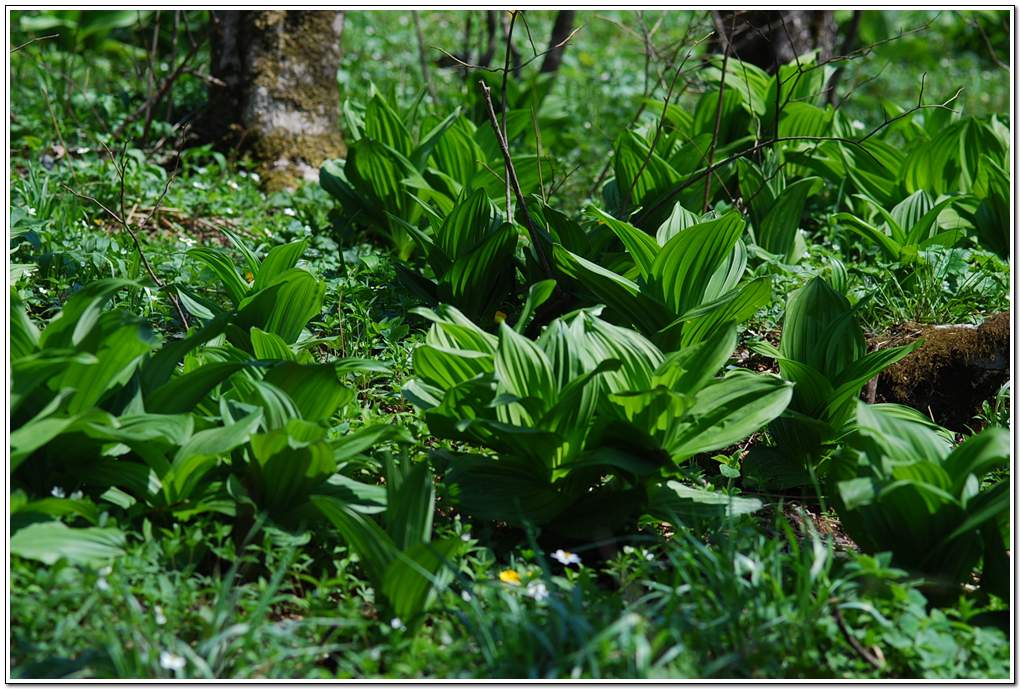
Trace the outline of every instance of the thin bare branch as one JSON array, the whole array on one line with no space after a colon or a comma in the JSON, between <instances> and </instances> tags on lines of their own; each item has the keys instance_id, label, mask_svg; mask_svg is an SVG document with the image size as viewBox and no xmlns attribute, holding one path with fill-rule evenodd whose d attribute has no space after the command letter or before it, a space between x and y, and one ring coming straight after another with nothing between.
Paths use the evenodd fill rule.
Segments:
<instances>
[{"instance_id":1,"label":"thin bare branch","mask_svg":"<svg viewBox=\"0 0 1020 689\"><path fill-rule=\"evenodd\" d=\"M542 270L548 278L553 276L551 265L545 251L544 244L534 223L527 207L525 198L521 190L507 142L500 128L491 98L491 90L483 80L478 81L486 104L491 125L494 131L502 153L506 170L521 209L526 228L539 260Z\"/></svg>"},{"instance_id":2,"label":"thin bare branch","mask_svg":"<svg viewBox=\"0 0 1020 689\"><path fill-rule=\"evenodd\" d=\"M60 33L55 33L53 34L36 37L17 46L10 50L11 54L15 53L28 46L37 42L51 39L60 37Z\"/></svg>"}]
</instances>

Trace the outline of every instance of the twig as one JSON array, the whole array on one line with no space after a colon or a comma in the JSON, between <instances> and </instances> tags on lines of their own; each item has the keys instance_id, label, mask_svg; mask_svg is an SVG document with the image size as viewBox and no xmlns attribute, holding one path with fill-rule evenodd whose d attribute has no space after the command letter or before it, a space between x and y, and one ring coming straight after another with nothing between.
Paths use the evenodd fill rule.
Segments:
<instances>
[{"instance_id":1,"label":"twig","mask_svg":"<svg viewBox=\"0 0 1020 689\"><path fill-rule=\"evenodd\" d=\"M655 84L648 90L643 92L642 100L637 110L630 120L626 128L631 128L646 110L648 97L663 84L663 80L669 72L668 68L659 73ZM613 156L606 157L606 162L588 192L588 196L593 196L605 178L613 164ZM671 65L688 39L694 23L692 19L686 27L684 35L667 61ZM636 35L634 31L608 18L600 17L622 28L626 31ZM709 33L696 42L695 46L705 40L713 34ZM653 45L652 50L657 54Z\"/></svg>"},{"instance_id":2,"label":"twig","mask_svg":"<svg viewBox=\"0 0 1020 689\"><path fill-rule=\"evenodd\" d=\"M971 22L978 30L988 51L989 55L996 66L1009 72L1009 65L1001 61L997 55L987 34L980 22L977 18L972 17Z\"/></svg>"},{"instance_id":3,"label":"twig","mask_svg":"<svg viewBox=\"0 0 1020 689\"><path fill-rule=\"evenodd\" d=\"M170 89L179 76L183 73L191 59L196 55L201 45L200 43L196 43L190 49L182 61L172 73L165 78L156 93L151 96L138 108L127 117L114 131L113 136L118 137L126 127L143 115L146 115L146 122L144 130L147 131L151 123L151 116L154 106L158 104Z\"/></svg>"},{"instance_id":4,"label":"twig","mask_svg":"<svg viewBox=\"0 0 1020 689\"><path fill-rule=\"evenodd\" d=\"M830 607L838 627L849 644L857 654L874 668L880 670L885 666L885 663L862 645L853 635L847 625L838 604L837 599L833 598L830 601Z\"/></svg>"},{"instance_id":5,"label":"twig","mask_svg":"<svg viewBox=\"0 0 1020 689\"><path fill-rule=\"evenodd\" d=\"M847 53L856 39L859 28L860 22L863 16L863 11L858 9L853 11L852 18L844 36L843 42L841 46L840 53ZM829 80L828 87L827 102L831 105L835 105L836 99L836 89L841 78L845 70L845 65L841 64L833 73Z\"/></svg>"},{"instance_id":6,"label":"twig","mask_svg":"<svg viewBox=\"0 0 1020 689\"><path fill-rule=\"evenodd\" d=\"M512 11L507 30L505 45L504 65L501 82L501 136L503 141L507 143L507 111L508 107L507 98L508 75L512 50L512 37L518 11ZM510 173L511 165L506 165L505 186L507 222L512 222L513 214Z\"/></svg>"},{"instance_id":7,"label":"twig","mask_svg":"<svg viewBox=\"0 0 1020 689\"><path fill-rule=\"evenodd\" d=\"M537 120L537 116L535 104L533 103L531 109L531 115L533 130L536 141L536 151L537 157L536 161L539 183L539 188L544 202L548 201L545 189L542 165L542 151L541 132Z\"/></svg>"},{"instance_id":8,"label":"twig","mask_svg":"<svg viewBox=\"0 0 1020 689\"><path fill-rule=\"evenodd\" d=\"M30 45L40 41L57 38L61 35L58 32L53 34L36 37L19 45L9 51L11 55Z\"/></svg>"},{"instance_id":9,"label":"twig","mask_svg":"<svg viewBox=\"0 0 1020 689\"><path fill-rule=\"evenodd\" d=\"M502 152L507 175L511 183L521 209L527 231L536 251L541 266L547 277L552 277L553 273L541 239L528 210L514 167L508 144L500 129L491 98L491 90L483 79L478 81L488 110L489 118Z\"/></svg>"},{"instance_id":10,"label":"twig","mask_svg":"<svg viewBox=\"0 0 1020 689\"><path fill-rule=\"evenodd\" d=\"M625 206L629 204L633 194L634 187L654 155L655 148L661 135L667 116L669 107L677 80L681 74L694 49L705 39L703 38L695 42L688 51L675 72L664 100L662 112L658 120L648 154L643 161L627 190L624 199ZM706 38L712 34L707 34Z\"/></svg>"},{"instance_id":11,"label":"twig","mask_svg":"<svg viewBox=\"0 0 1020 689\"><path fill-rule=\"evenodd\" d=\"M150 263L145 253L138 235L145 227L156 213L166 196L172 183L176 179L177 165L169 176L163 190L152 208L137 228L133 228L127 219L124 209L124 167L115 161L114 164L120 177L120 194L121 214L115 212L96 198L77 191L66 184L60 183L63 188L78 198L89 201L99 207L125 230L131 239L147 273L157 288L166 293L177 313L185 330L189 327L188 320L176 295L159 277ZM179 155L177 161L179 166Z\"/></svg>"}]
</instances>

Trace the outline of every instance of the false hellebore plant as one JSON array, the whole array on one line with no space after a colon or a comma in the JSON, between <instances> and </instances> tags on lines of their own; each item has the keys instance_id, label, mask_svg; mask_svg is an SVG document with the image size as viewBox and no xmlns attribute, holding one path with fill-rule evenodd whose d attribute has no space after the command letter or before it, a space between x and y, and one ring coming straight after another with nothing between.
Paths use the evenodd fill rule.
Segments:
<instances>
[{"instance_id":1,"label":"false hellebore plant","mask_svg":"<svg viewBox=\"0 0 1020 689\"><path fill-rule=\"evenodd\" d=\"M679 465L692 456L736 443L778 416L791 398L792 386L775 376L736 371L717 376L736 344L735 326L728 324L700 343L666 355L640 333L610 324L598 317L600 308L582 310L553 321L534 342L504 323L496 336L484 331L451 306L417 311L433 322L425 341L412 355L417 378L405 386L404 395L423 410L429 429L437 436L468 442L490 451L485 453L439 453L449 461L448 479L455 485L459 508L481 519L534 524L574 536L614 530L648 513L665 519L752 511L761 505L755 500L688 487L677 481Z\"/></svg>"}]
</instances>

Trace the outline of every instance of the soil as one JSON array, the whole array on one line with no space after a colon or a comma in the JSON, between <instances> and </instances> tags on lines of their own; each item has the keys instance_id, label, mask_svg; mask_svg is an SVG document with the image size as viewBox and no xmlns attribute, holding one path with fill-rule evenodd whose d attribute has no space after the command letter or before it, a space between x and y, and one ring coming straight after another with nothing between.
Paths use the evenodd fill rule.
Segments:
<instances>
[{"instance_id":1,"label":"soil","mask_svg":"<svg viewBox=\"0 0 1020 689\"><path fill-rule=\"evenodd\" d=\"M881 374L877 387L876 401L906 404L930 415L935 422L956 432L964 432L975 427L974 417L978 412L983 401L992 398L1009 377L1010 319L1008 311L989 316L980 326L960 325L921 325L908 323L871 342L869 349L905 345L921 338L925 343L910 355Z\"/></svg>"}]
</instances>

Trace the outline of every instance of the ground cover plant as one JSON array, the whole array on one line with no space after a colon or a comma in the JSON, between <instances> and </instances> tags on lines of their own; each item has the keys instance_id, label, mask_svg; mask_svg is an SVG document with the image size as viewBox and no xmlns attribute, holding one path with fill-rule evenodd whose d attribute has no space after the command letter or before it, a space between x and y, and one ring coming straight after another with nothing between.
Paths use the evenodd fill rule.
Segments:
<instances>
[{"instance_id":1,"label":"ground cover plant","mask_svg":"<svg viewBox=\"0 0 1020 689\"><path fill-rule=\"evenodd\" d=\"M1007 679L1011 677L1010 364L1010 206L1009 19L1008 11L565 11L19 11L12 13L9 247L9 582L11 679L650 678ZM899 391L934 388L960 404L943 410Z\"/></svg>"}]
</instances>

